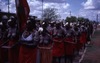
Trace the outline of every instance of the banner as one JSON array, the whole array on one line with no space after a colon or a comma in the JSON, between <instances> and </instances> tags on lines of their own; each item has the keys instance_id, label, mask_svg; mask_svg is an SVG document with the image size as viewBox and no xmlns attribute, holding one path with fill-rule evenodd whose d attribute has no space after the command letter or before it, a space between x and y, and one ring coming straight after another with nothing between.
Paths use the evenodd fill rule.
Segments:
<instances>
[{"instance_id":1,"label":"banner","mask_svg":"<svg viewBox=\"0 0 100 63\"><path fill-rule=\"evenodd\" d=\"M25 28L25 25L29 16L30 9L28 4L27 1L28 0L15 0L16 4L16 11L19 24L19 28L21 29L18 29L22 32Z\"/></svg>"}]
</instances>

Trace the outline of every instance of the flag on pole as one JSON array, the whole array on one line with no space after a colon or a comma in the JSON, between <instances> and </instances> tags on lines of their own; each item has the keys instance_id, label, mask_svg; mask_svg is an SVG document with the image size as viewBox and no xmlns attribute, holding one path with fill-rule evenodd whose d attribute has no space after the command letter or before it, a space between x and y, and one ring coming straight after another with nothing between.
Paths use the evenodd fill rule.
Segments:
<instances>
[{"instance_id":1,"label":"flag on pole","mask_svg":"<svg viewBox=\"0 0 100 63\"><path fill-rule=\"evenodd\" d=\"M25 28L25 25L29 16L30 9L28 4L27 1L28 0L15 0L16 4L16 9L17 15L19 22L19 28L21 29L18 29L22 32Z\"/></svg>"}]
</instances>

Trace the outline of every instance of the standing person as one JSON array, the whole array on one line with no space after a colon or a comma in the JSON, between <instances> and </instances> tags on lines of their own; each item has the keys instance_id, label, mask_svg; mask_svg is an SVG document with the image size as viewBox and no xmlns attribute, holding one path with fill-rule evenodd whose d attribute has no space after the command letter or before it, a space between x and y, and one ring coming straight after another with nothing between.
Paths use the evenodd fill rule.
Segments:
<instances>
[{"instance_id":1,"label":"standing person","mask_svg":"<svg viewBox=\"0 0 100 63\"><path fill-rule=\"evenodd\" d=\"M80 46L79 48L80 44L80 38L79 40L80 36L80 30L78 26L76 24L74 27L74 40L76 44L76 51L78 56L79 54Z\"/></svg>"},{"instance_id":2,"label":"standing person","mask_svg":"<svg viewBox=\"0 0 100 63\"><path fill-rule=\"evenodd\" d=\"M14 18L13 18L9 20L8 23L9 29L8 27L8 32L7 36L9 40L8 43L9 41L9 47L10 47L12 48L8 48L8 61L11 63L18 63L18 55L19 51L18 50L18 46L13 48L12 46L17 42L18 42L18 36L17 31L18 33L17 29L16 22Z\"/></svg>"},{"instance_id":3,"label":"standing person","mask_svg":"<svg viewBox=\"0 0 100 63\"><path fill-rule=\"evenodd\" d=\"M80 41L80 48L81 50L83 46L85 49L85 45L87 41L87 34L86 29L84 25L81 25L80 29L81 27L80 31L81 31L80 35L80 39L79 37Z\"/></svg>"},{"instance_id":4,"label":"standing person","mask_svg":"<svg viewBox=\"0 0 100 63\"><path fill-rule=\"evenodd\" d=\"M7 61L8 53L8 51L2 48L2 46L5 42L6 40L7 42L7 28L6 23L3 23L6 21L1 21L0 25L1 29L0 27L1 31L1 35L0 44L0 53L1 59L0 63L5 63L3 62Z\"/></svg>"},{"instance_id":5,"label":"standing person","mask_svg":"<svg viewBox=\"0 0 100 63\"><path fill-rule=\"evenodd\" d=\"M58 24L57 22L55 29L54 27L53 38L53 43L54 41L53 49L53 53L52 51L53 55L53 63L57 62L56 61L56 59L59 59L59 63L61 62L61 58L64 54L64 44L63 39L65 34L64 29L61 28L61 26L60 21Z\"/></svg>"},{"instance_id":6,"label":"standing person","mask_svg":"<svg viewBox=\"0 0 100 63\"><path fill-rule=\"evenodd\" d=\"M69 63L73 63L74 58L75 46L76 45L74 41L74 36L73 35L74 33L70 25L66 25L65 27L66 31L66 34L64 42L64 46L65 50L64 48L65 54L65 63L68 62ZM66 62L66 60L67 60L67 61Z\"/></svg>"},{"instance_id":7,"label":"standing person","mask_svg":"<svg viewBox=\"0 0 100 63\"><path fill-rule=\"evenodd\" d=\"M38 45L40 52L40 58L41 56L40 61L42 63L52 63L52 50L53 44L51 35L45 30L47 29L43 29L43 30L40 34L40 38L39 47Z\"/></svg>"},{"instance_id":8,"label":"standing person","mask_svg":"<svg viewBox=\"0 0 100 63\"><path fill-rule=\"evenodd\" d=\"M87 35L86 38L87 38L86 41L87 39L87 44L90 44L90 31L89 26L89 22L88 22L85 24L86 28Z\"/></svg>"},{"instance_id":9,"label":"standing person","mask_svg":"<svg viewBox=\"0 0 100 63\"><path fill-rule=\"evenodd\" d=\"M53 35L54 25L55 27L55 22L50 22L50 24L47 28L48 32L52 35Z\"/></svg>"},{"instance_id":10,"label":"standing person","mask_svg":"<svg viewBox=\"0 0 100 63\"><path fill-rule=\"evenodd\" d=\"M93 27L92 23L89 22L87 26L87 40L89 45L91 43L91 39L93 32Z\"/></svg>"},{"instance_id":11,"label":"standing person","mask_svg":"<svg viewBox=\"0 0 100 63\"><path fill-rule=\"evenodd\" d=\"M0 63L3 63L4 58L2 56L2 51L1 46L3 37L3 33L2 28L3 24L4 23L0 22Z\"/></svg>"},{"instance_id":12,"label":"standing person","mask_svg":"<svg viewBox=\"0 0 100 63\"><path fill-rule=\"evenodd\" d=\"M0 22L0 41L3 36L2 33L3 35L2 28L3 24L4 23Z\"/></svg>"},{"instance_id":13,"label":"standing person","mask_svg":"<svg viewBox=\"0 0 100 63\"><path fill-rule=\"evenodd\" d=\"M39 38L37 33L39 32L36 30L35 22L34 24L29 21L28 22L27 27L25 31L23 33L21 37L21 41L19 42L21 42L19 56L19 63L36 63L37 51L37 45L39 41Z\"/></svg>"}]
</instances>

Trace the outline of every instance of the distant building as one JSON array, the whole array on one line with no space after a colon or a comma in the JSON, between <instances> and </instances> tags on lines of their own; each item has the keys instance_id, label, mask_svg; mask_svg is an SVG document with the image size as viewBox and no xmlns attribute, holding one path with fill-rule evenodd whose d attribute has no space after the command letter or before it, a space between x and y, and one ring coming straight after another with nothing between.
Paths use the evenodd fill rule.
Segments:
<instances>
[{"instance_id":1,"label":"distant building","mask_svg":"<svg viewBox=\"0 0 100 63\"><path fill-rule=\"evenodd\" d=\"M17 15L14 13L2 12L0 9L0 19L9 19L11 17L15 17L17 20ZM36 19L38 17L36 16L29 16L29 18Z\"/></svg>"}]
</instances>

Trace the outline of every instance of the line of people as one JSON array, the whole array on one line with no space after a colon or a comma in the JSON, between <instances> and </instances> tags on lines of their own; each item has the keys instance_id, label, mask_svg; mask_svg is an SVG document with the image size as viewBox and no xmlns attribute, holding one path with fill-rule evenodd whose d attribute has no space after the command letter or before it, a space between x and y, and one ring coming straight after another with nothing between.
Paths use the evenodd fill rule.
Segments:
<instances>
[{"instance_id":1,"label":"line of people","mask_svg":"<svg viewBox=\"0 0 100 63\"><path fill-rule=\"evenodd\" d=\"M93 26L95 23L89 22L85 22L71 23L67 22L63 24L63 22L55 21L57 22L51 21L53 22L38 22L34 20L28 20L26 24L26 28L20 36L18 30L18 25L15 19L13 18L9 20L8 19L7 25L7 29L1 21L0 24L0 63L5 63L3 62L8 61L10 63L37 63L37 61L40 61L40 63L61 63L61 59L64 58L66 63L66 62L73 63L75 56L79 54L79 52L81 49L86 47L85 44L89 41L91 41L91 36L93 32L94 29ZM6 29L4 32L5 27ZM38 54L39 51L39 56ZM8 46L5 46L6 45Z\"/></svg>"}]
</instances>

